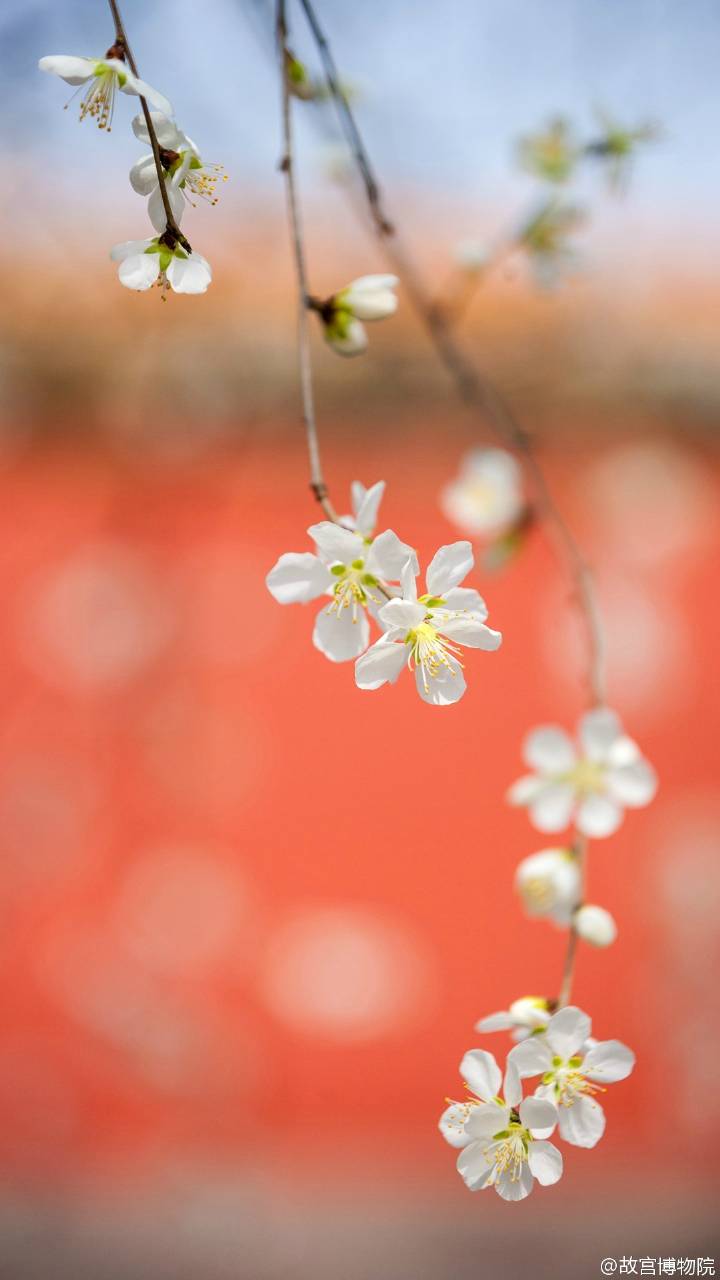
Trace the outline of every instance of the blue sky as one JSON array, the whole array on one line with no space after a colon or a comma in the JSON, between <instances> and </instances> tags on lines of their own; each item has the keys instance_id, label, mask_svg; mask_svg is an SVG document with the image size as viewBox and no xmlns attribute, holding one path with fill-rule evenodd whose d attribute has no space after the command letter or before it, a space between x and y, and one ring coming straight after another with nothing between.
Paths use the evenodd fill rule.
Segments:
<instances>
[{"instance_id":1,"label":"blue sky","mask_svg":"<svg viewBox=\"0 0 720 1280\"><path fill-rule=\"evenodd\" d=\"M709 212L719 188L720 94L716 85L720 57L720 4L713 0L529 0L362 0L318 0L318 7L349 79L361 87L360 119L379 168L399 184L438 190L469 200L504 199L522 179L512 175L512 140L560 111L591 127L593 104L603 104L622 119L656 118L665 124L666 140L648 151L636 178L633 198L648 207L662 205L669 217ZM139 0L125 0L123 11L142 75L173 99L179 121L212 158L223 159L240 181L262 191L277 191L276 159L278 148L277 89L271 65L272 37L260 14L263 0L159 0L151 6ZM29 148L68 180L86 181L94 158L106 166L109 142L86 124L78 135L73 112L61 110L69 94L62 83L35 71L37 56L51 52L103 53L113 32L102 0L4 0L0 20L4 149ZM131 113L122 102L112 145L117 163L135 159L137 147L127 127ZM290 4L295 44L301 55L310 50L300 12Z\"/></svg>"}]
</instances>

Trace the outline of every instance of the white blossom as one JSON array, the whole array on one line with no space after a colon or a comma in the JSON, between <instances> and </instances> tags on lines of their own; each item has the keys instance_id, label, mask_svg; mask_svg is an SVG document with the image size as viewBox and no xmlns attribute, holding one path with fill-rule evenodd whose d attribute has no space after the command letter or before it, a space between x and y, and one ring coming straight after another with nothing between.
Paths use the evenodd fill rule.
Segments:
<instances>
[{"instance_id":1,"label":"white blossom","mask_svg":"<svg viewBox=\"0 0 720 1280\"><path fill-rule=\"evenodd\" d=\"M222 165L205 164L195 143L162 112L150 112L160 151L160 158L166 177L165 185L175 220L179 223L187 202L193 202L193 198L203 199L213 205L218 201L217 184L221 178L226 181ZM149 196L148 211L152 226L160 232L164 231L167 221L162 199L154 157L151 153L135 163L130 172L130 184L139 195ZM143 116L137 116L132 123L133 132L139 140L151 146L147 125Z\"/></svg>"},{"instance_id":2,"label":"white blossom","mask_svg":"<svg viewBox=\"0 0 720 1280\"><path fill-rule=\"evenodd\" d=\"M462 459L458 476L442 490L440 500L445 515L454 523L469 533L484 536L494 535L511 527L518 521L524 510L524 501L521 470L514 456L501 448L479 448L472 450Z\"/></svg>"},{"instance_id":3,"label":"white blossom","mask_svg":"<svg viewBox=\"0 0 720 1280\"><path fill-rule=\"evenodd\" d=\"M514 1040L520 1041L546 1027L551 1015L551 1004L545 997L525 996L513 1001L508 1010L499 1011L483 1017L475 1025L475 1030L485 1033L508 1030Z\"/></svg>"},{"instance_id":4,"label":"white blossom","mask_svg":"<svg viewBox=\"0 0 720 1280\"><path fill-rule=\"evenodd\" d=\"M407 561L417 569L416 553L391 530L372 536L385 485L382 481L367 490L357 481L352 485L353 516L347 520L351 527L326 520L310 527L308 533L315 545L315 553L283 553L267 576L266 583L273 597L281 604L302 603L329 596L316 616L312 642L330 661L341 662L356 658L367 648L369 641L369 613L376 614L387 597L383 590L387 583L397 582Z\"/></svg>"},{"instance_id":5,"label":"white blossom","mask_svg":"<svg viewBox=\"0 0 720 1280\"><path fill-rule=\"evenodd\" d=\"M379 610L378 618L387 631L355 664L356 683L360 689L374 690L389 682L394 683L405 666L414 671L417 690L423 700L434 705L448 705L458 701L466 690L460 645L492 651L499 647L503 636L484 625L489 611L477 591L459 586L474 565L470 542L458 542L440 548L429 565L426 577L426 592L418 598L415 579L416 567L409 562L402 572L402 597L390 601Z\"/></svg>"},{"instance_id":6,"label":"white blossom","mask_svg":"<svg viewBox=\"0 0 720 1280\"><path fill-rule=\"evenodd\" d=\"M527 913L534 917L547 917L562 928L569 925L571 917L578 904L581 890L581 878L577 859L570 849L555 848L543 850L528 857L519 864L515 877L515 885Z\"/></svg>"},{"instance_id":7,"label":"white blossom","mask_svg":"<svg viewBox=\"0 0 720 1280\"><path fill-rule=\"evenodd\" d=\"M617 936L617 927L611 914L602 907L592 904L585 904L576 911L573 917L573 926L578 935L592 945L603 948L612 944Z\"/></svg>"},{"instance_id":8,"label":"white blossom","mask_svg":"<svg viewBox=\"0 0 720 1280\"><path fill-rule=\"evenodd\" d=\"M145 240L125 242L117 245L111 250L110 256L113 261L119 262L118 275L121 283L127 288L138 291L145 291L157 284L165 291L172 289L175 293L197 294L205 292L213 279L210 265L205 258L194 252L189 253L178 244L171 248L159 237Z\"/></svg>"},{"instance_id":9,"label":"white blossom","mask_svg":"<svg viewBox=\"0 0 720 1280\"><path fill-rule=\"evenodd\" d=\"M541 832L554 833L564 830L572 823L585 835L598 838L612 835L621 824L625 808L643 807L651 801L657 789L656 775L634 741L625 735L617 714L607 708L599 708L585 714L580 720L577 746L563 729L555 726L544 726L529 733L523 748L524 760L535 772L523 777L509 789L508 798L511 804L528 807L531 823Z\"/></svg>"},{"instance_id":10,"label":"white blossom","mask_svg":"<svg viewBox=\"0 0 720 1280\"><path fill-rule=\"evenodd\" d=\"M325 339L336 352L345 356L355 356L365 351L368 341L363 322L376 321L393 315L397 309L398 301L394 291L399 282L395 275L368 275L355 280L317 308L323 322Z\"/></svg>"},{"instance_id":11,"label":"white blossom","mask_svg":"<svg viewBox=\"0 0 720 1280\"><path fill-rule=\"evenodd\" d=\"M49 55L39 59L39 69L57 75L71 85L78 86L89 82L89 86L81 101L80 114L81 121L87 116L95 120L101 130L111 131L116 90L129 94L143 97L166 116L173 116L173 107L166 97L145 82L134 75L124 60L116 56L108 56L119 50L114 46L107 57L101 59L64 55Z\"/></svg>"},{"instance_id":12,"label":"white blossom","mask_svg":"<svg viewBox=\"0 0 720 1280\"><path fill-rule=\"evenodd\" d=\"M509 1056L504 1081L504 1100L499 1096L502 1074L493 1056L484 1050L471 1050L463 1058L459 1069L470 1095L466 1102L450 1104L441 1117L439 1127L446 1140L460 1151L456 1165L467 1187L474 1191L493 1186L501 1197L508 1200L522 1200L531 1192L535 1178L542 1185L552 1185L562 1176L562 1156L555 1146L546 1140L552 1133L558 1120L557 1108L552 1102L536 1097L523 1098L520 1076Z\"/></svg>"},{"instance_id":13,"label":"white blossom","mask_svg":"<svg viewBox=\"0 0 720 1280\"><path fill-rule=\"evenodd\" d=\"M543 1080L534 1093L537 1098L554 1102L558 1109L560 1136L569 1143L581 1147L594 1147L605 1130L605 1114L593 1095L604 1090L604 1085L627 1078L634 1066L635 1057L631 1050L619 1041L591 1041L591 1019L577 1007L570 1006L560 1010L551 1017L544 1033L527 1039L510 1051L508 1061L514 1064L522 1078L540 1076Z\"/></svg>"}]
</instances>

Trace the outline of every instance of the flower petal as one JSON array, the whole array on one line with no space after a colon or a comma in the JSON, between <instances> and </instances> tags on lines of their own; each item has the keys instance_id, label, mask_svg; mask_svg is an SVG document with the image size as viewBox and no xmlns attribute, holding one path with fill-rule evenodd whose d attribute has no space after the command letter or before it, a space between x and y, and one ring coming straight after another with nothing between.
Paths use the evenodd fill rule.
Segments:
<instances>
[{"instance_id":1,"label":"flower petal","mask_svg":"<svg viewBox=\"0 0 720 1280\"><path fill-rule=\"evenodd\" d=\"M592 1030L590 1017L575 1006L567 1006L556 1013L550 1018L545 1033L547 1042L554 1054L559 1056L565 1061L579 1053Z\"/></svg>"},{"instance_id":2,"label":"flower petal","mask_svg":"<svg viewBox=\"0 0 720 1280\"><path fill-rule=\"evenodd\" d=\"M167 98L148 83L133 75L123 63L124 83L119 85L120 90L127 94L144 97L148 103L167 116L172 116L174 112L173 106Z\"/></svg>"},{"instance_id":3,"label":"flower petal","mask_svg":"<svg viewBox=\"0 0 720 1280\"><path fill-rule=\"evenodd\" d=\"M161 190L156 178L155 184L152 188L148 202L148 215L151 223L155 230L162 234L167 228L167 217L163 203ZM182 191L171 183L166 183L166 189L170 206L175 220L179 225L185 210L186 203ZM168 277L172 283L173 277L177 279L179 275L177 268L182 267L184 263L192 264L197 255L192 254L189 259L179 259L174 257L168 270ZM179 290L174 282L172 287L179 292L204 292L204 289L188 290Z\"/></svg>"},{"instance_id":4,"label":"flower petal","mask_svg":"<svg viewBox=\"0 0 720 1280\"><path fill-rule=\"evenodd\" d=\"M131 185L134 191L143 196L148 196L157 187L158 181L154 160L152 156L145 156L132 166L129 176Z\"/></svg>"},{"instance_id":5,"label":"flower petal","mask_svg":"<svg viewBox=\"0 0 720 1280\"><path fill-rule=\"evenodd\" d=\"M507 1127L510 1119L510 1108L491 1102L483 1105L471 1105L466 1123L466 1130L471 1140L487 1141L495 1136L499 1132Z\"/></svg>"},{"instance_id":6,"label":"flower petal","mask_svg":"<svg viewBox=\"0 0 720 1280\"><path fill-rule=\"evenodd\" d=\"M516 1024L509 1012L505 1011L498 1011L479 1020L475 1025L474 1030L488 1033L496 1031L509 1030Z\"/></svg>"},{"instance_id":7,"label":"flower petal","mask_svg":"<svg viewBox=\"0 0 720 1280\"><path fill-rule=\"evenodd\" d=\"M418 564L417 555L414 549L400 540L392 530L386 530L375 539L369 549L367 557L368 570L387 580L398 581L401 577L405 565L410 562L414 574L418 573Z\"/></svg>"},{"instance_id":8,"label":"flower petal","mask_svg":"<svg viewBox=\"0 0 720 1280\"><path fill-rule=\"evenodd\" d=\"M444 593L445 607L450 610L461 610L471 614L480 621L486 621L488 614L488 609L486 603L475 588L454 587Z\"/></svg>"},{"instance_id":9,"label":"flower petal","mask_svg":"<svg viewBox=\"0 0 720 1280\"><path fill-rule=\"evenodd\" d=\"M482 1141L473 1141L459 1153L457 1161L457 1168L468 1189L472 1191L479 1190L489 1185L493 1175L493 1171L489 1166L485 1154L485 1148Z\"/></svg>"},{"instance_id":10,"label":"flower petal","mask_svg":"<svg viewBox=\"0 0 720 1280\"><path fill-rule=\"evenodd\" d=\"M544 1038L537 1036L531 1036L511 1049L507 1060L512 1060L517 1068L521 1077L525 1078L545 1074L551 1066L552 1060L552 1053Z\"/></svg>"},{"instance_id":11,"label":"flower petal","mask_svg":"<svg viewBox=\"0 0 720 1280\"><path fill-rule=\"evenodd\" d=\"M354 481L351 486L351 493L355 524L359 532L365 536L371 536L376 525L379 506L385 491L385 481L378 481L367 490L360 482Z\"/></svg>"},{"instance_id":12,"label":"flower petal","mask_svg":"<svg viewBox=\"0 0 720 1280\"><path fill-rule=\"evenodd\" d=\"M622 725L616 713L604 706L585 713L581 718L579 724L579 736L584 756L591 761L599 763L605 761L615 740L622 735Z\"/></svg>"},{"instance_id":13,"label":"flower petal","mask_svg":"<svg viewBox=\"0 0 720 1280\"><path fill-rule=\"evenodd\" d=\"M628 1077L635 1066L635 1053L618 1040L601 1041L592 1046L585 1056L581 1069L584 1076L592 1081L608 1083L616 1082Z\"/></svg>"},{"instance_id":14,"label":"flower petal","mask_svg":"<svg viewBox=\"0 0 720 1280\"><path fill-rule=\"evenodd\" d=\"M461 667L451 668L443 666L435 675L426 676L421 667L416 665L415 672L416 688L422 700L431 705L442 706L450 705L458 702L466 690L466 683Z\"/></svg>"},{"instance_id":15,"label":"flower petal","mask_svg":"<svg viewBox=\"0 0 720 1280\"><path fill-rule=\"evenodd\" d=\"M521 1103L522 1097L522 1085L520 1075L516 1065L512 1060L510 1055L508 1055L504 1079L503 1090L505 1100L510 1107L517 1107Z\"/></svg>"},{"instance_id":16,"label":"flower petal","mask_svg":"<svg viewBox=\"0 0 720 1280\"><path fill-rule=\"evenodd\" d=\"M460 1063L460 1073L462 1077L474 1093L485 1102L490 1102L498 1095L502 1079L502 1073L493 1055L485 1050L478 1049L467 1052Z\"/></svg>"},{"instance_id":17,"label":"flower petal","mask_svg":"<svg viewBox=\"0 0 720 1280\"><path fill-rule=\"evenodd\" d=\"M314 646L330 660L338 663L355 659L367 649L370 636L369 624L365 610L360 608L353 618L353 608L330 611L332 606L324 606L317 614L312 638Z\"/></svg>"},{"instance_id":18,"label":"flower petal","mask_svg":"<svg viewBox=\"0 0 720 1280\"><path fill-rule=\"evenodd\" d=\"M641 759L621 767L608 769L605 776L606 786L610 796L624 806L633 808L644 806L651 802L656 793L658 785L657 775L649 763Z\"/></svg>"},{"instance_id":19,"label":"flower petal","mask_svg":"<svg viewBox=\"0 0 720 1280\"><path fill-rule=\"evenodd\" d=\"M421 624L425 615L425 607L404 599L394 599L383 605L378 614L380 621L384 625L402 628L405 632Z\"/></svg>"},{"instance_id":20,"label":"flower petal","mask_svg":"<svg viewBox=\"0 0 720 1280\"><path fill-rule=\"evenodd\" d=\"M110 252L110 256L111 260L120 262L132 256L143 254L148 247L154 242L149 237L148 239L124 242L118 244L113 247Z\"/></svg>"},{"instance_id":21,"label":"flower petal","mask_svg":"<svg viewBox=\"0 0 720 1280\"><path fill-rule=\"evenodd\" d=\"M537 830L550 834L557 833L567 828L571 820L576 798L575 788L570 783L546 783L530 803L529 810L530 820Z\"/></svg>"},{"instance_id":22,"label":"flower petal","mask_svg":"<svg viewBox=\"0 0 720 1280\"><path fill-rule=\"evenodd\" d=\"M305 553L286 553L281 555L266 577L266 585L273 596L280 604L306 603L325 593L329 588L332 578L326 566L311 552Z\"/></svg>"},{"instance_id":23,"label":"flower petal","mask_svg":"<svg viewBox=\"0 0 720 1280\"><path fill-rule=\"evenodd\" d=\"M523 758L526 764L544 774L560 774L572 769L576 761L576 748L570 737L561 727L550 725L536 728L527 736L523 745Z\"/></svg>"},{"instance_id":24,"label":"flower petal","mask_svg":"<svg viewBox=\"0 0 720 1280\"><path fill-rule=\"evenodd\" d=\"M494 1185L497 1192L503 1199L510 1201L518 1201L527 1197L533 1189L533 1175L528 1162L524 1162L518 1178L507 1170L500 1174L495 1181Z\"/></svg>"},{"instance_id":25,"label":"flower petal","mask_svg":"<svg viewBox=\"0 0 720 1280\"><path fill-rule=\"evenodd\" d=\"M473 1139L466 1129L466 1122L470 1109L467 1104L451 1103L441 1115L438 1127L446 1141L453 1147L457 1149L465 1148Z\"/></svg>"},{"instance_id":26,"label":"flower petal","mask_svg":"<svg viewBox=\"0 0 720 1280\"><path fill-rule=\"evenodd\" d=\"M528 1154L528 1164L535 1179L543 1186L552 1185L558 1181L562 1175L563 1169L563 1158L561 1153L553 1144L546 1141L536 1141L530 1144Z\"/></svg>"},{"instance_id":27,"label":"flower petal","mask_svg":"<svg viewBox=\"0 0 720 1280\"><path fill-rule=\"evenodd\" d=\"M351 357L361 354L367 349L368 343L367 335L363 325L358 319L352 318L348 322L341 336L333 326L324 326L324 337L329 346L339 354L347 357Z\"/></svg>"},{"instance_id":28,"label":"flower petal","mask_svg":"<svg viewBox=\"0 0 720 1280\"><path fill-rule=\"evenodd\" d=\"M361 536L354 531L345 528L330 521L323 521L309 527L307 531L327 564L339 563L350 565L355 560L365 559L366 549Z\"/></svg>"},{"instance_id":29,"label":"flower petal","mask_svg":"<svg viewBox=\"0 0 720 1280\"><path fill-rule=\"evenodd\" d=\"M533 1134L545 1138L553 1131L558 1122L558 1110L552 1101L544 1098L530 1096L522 1100L519 1107L520 1118L524 1126L530 1130Z\"/></svg>"},{"instance_id":30,"label":"flower petal","mask_svg":"<svg viewBox=\"0 0 720 1280\"><path fill-rule=\"evenodd\" d=\"M395 642L383 636L358 659L355 666L355 676L357 687L364 690L376 690L387 682L395 683L407 661L408 648L403 644Z\"/></svg>"},{"instance_id":31,"label":"flower petal","mask_svg":"<svg viewBox=\"0 0 720 1280\"><path fill-rule=\"evenodd\" d=\"M40 70L57 75L71 85L80 85L86 81L94 75L97 60L82 57L63 55L48 55L40 58L38 65Z\"/></svg>"},{"instance_id":32,"label":"flower petal","mask_svg":"<svg viewBox=\"0 0 720 1280\"><path fill-rule=\"evenodd\" d=\"M160 146L165 149L180 152L186 148L189 141L187 137L163 111L151 111L150 114L154 129ZM132 130L136 137L147 145L151 145L146 122L143 115L139 114L132 120ZM154 163L152 157L148 158Z\"/></svg>"},{"instance_id":33,"label":"flower petal","mask_svg":"<svg viewBox=\"0 0 720 1280\"><path fill-rule=\"evenodd\" d=\"M497 650L502 642L502 634L488 627L483 623L469 617L458 617L442 623L440 629L445 636L466 646L490 652Z\"/></svg>"},{"instance_id":34,"label":"flower petal","mask_svg":"<svg viewBox=\"0 0 720 1280\"><path fill-rule=\"evenodd\" d=\"M505 795L508 803L517 806L523 806L531 804L545 790L547 785L543 779L534 774L529 774L522 777L512 784Z\"/></svg>"},{"instance_id":35,"label":"flower petal","mask_svg":"<svg viewBox=\"0 0 720 1280\"><path fill-rule=\"evenodd\" d=\"M436 553L428 568L426 576L427 591L432 596L443 597L446 592L459 585L474 566L474 558L471 542L459 541L441 547Z\"/></svg>"},{"instance_id":36,"label":"flower petal","mask_svg":"<svg viewBox=\"0 0 720 1280\"><path fill-rule=\"evenodd\" d=\"M159 276L160 270L159 255L155 253L149 254L143 252L123 259L120 264L118 271L119 280L125 287L139 291L145 291L153 285Z\"/></svg>"},{"instance_id":37,"label":"flower petal","mask_svg":"<svg viewBox=\"0 0 720 1280\"><path fill-rule=\"evenodd\" d=\"M174 292L188 294L200 294L206 291L212 280L212 273L206 260L198 254L192 253L188 258L181 258L174 256L166 272L167 277Z\"/></svg>"},{"instance_id":38,"label":"flower petal","mask_svg":"<svg viewBox=\"0 0 720 1280\"><path fill-rule=\"evenodd\" d=\"M585 1148L593 1148L603 1135L605 1128L605 1115L599 1104L592 1099L579 1095L570 1105L559 1107L559 1129L562 1139L572 1145Z\"/></svg>"},{"instance_id":39,"label":"flower petal","mask_svg":"<svg viewBox=\"0 0 720 1280\"><path fill-rule=\"evenodd\" d=\"M613 834L621 826L623 815L622 809L616 802L607 795L592 793L583 798L579 805L576 817L576 825L581 832L589 837L596 838L604 838Z\"/></svg>"}]
</instances>

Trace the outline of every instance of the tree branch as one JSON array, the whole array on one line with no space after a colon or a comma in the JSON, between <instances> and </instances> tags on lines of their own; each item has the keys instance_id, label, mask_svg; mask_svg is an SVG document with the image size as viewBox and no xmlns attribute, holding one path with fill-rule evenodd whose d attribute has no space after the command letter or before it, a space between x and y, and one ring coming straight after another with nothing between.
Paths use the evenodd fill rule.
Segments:
<instances>
[{"instance_id":1,"label":"tree branch","mask_svg":"<svg viewBox=\"0 0 720 1280\"><path fill-rule=\"evenodd\" d=\"M172 211L167 192L165 171L162 164L157 136L148 104L144 96L139 98L149 137L159 184L160 193L168 229L176 243L180 244L189 254L192 250L189 243L181 231ZM135 76L139 78L139 72L127 39L123 22L116 0L108 0L115 28L116 44L124 52L128 65Z\"/></svg>"}]
</instances>

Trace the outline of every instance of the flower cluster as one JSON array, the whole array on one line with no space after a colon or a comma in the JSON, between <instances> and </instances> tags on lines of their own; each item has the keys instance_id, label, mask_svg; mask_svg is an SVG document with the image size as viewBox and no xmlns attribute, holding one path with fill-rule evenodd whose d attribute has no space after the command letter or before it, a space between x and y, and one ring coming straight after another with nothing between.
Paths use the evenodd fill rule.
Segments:
<instances>
[{"instance_id":1,"label":"flower cluster","mask_svg":"<svg viewBox=\"0 0 720 1280\"><path fill-rule=\"evenodd\" d=\"M167 98L138 77L129 65L125 40L118 35L104 59L56 55L40 58L39 68L79 87L88 85L80 104L80 121L90 116L102 130L111 131L117 89L140 99L143 110L131 123L135 136L152 150L134 164L130 172L130 183L137 193L148 198L148 216L156 234L145 239L120 243L111 250L110 259L119 263L118 278L125 287L144 292L157 283L166 297L168 291L197 294L206 291L213 277L210 265L203 256L193 251L179 227L187 204L199 199L217 204L217 182L226 180L222 167L204 162L195 143L173 122L173 108Z\"/></svg>"},{"instance_id":2,"label":"flower cluster","mask_svg":"<svg viewBox=\"0 0 720 1280\"><path fill-rule=\"evenodd\" d=\"M635 1060L633 1052L617 1040L593 1041L590 1017L572 1005L551 1014L541 1001L528 998L515 1004L516 1013L490 1015L479 1024L480 1030L522 1029L526 1036L508 1052L501 1097L502 1073L492 1053L476 1048L465 1054L459 1068L468 1094L464 1101L450 1101L439 1122L440 1131L451 1146L461 1149L456 1166L467 1187L472 1191L493 1187L504 1200L521 1200L531 1193L535 1180L545 1187L558 1181L564 1169L561 1151L548 1140L558 1128L560 1138L570 1145L593 1148L605 1130L605 1115L596 1097L607 1085L624 1079L632 1072ZM533 1094L523 1097L523 1079L539 1078Z\"/></svg>"},{"instance_id":3,"label":"flower cluster","mask_svg":"<svg viewBox=\"0 0 720 1280\"><path fill-rule=\"evenodd\" d=\"M326 520L310 527L308 533L314 544L314 552L282 554L266 578L268 588L279 604L305 603L322 598L323 602L314 622L313 643L332 662L355 660L356 685L362 690L375 690L387 683L395 683L404 668L414 672L417 691L425 703L445 706L458 701L466 690L461 654L464 647L493 651L499 647L502 635L486 626L488 610L476 589L460 586L475 564L470 544L463 541L441 547L428 565L423 592L418 594L417 580L419 567L416 551L390 530L374 534L384 483L380 482L367 489L357 481L352 486L352 514L336 522ZM381 636L370 645L370 620L380 629Z\"/></svg>"}]
</instances>

